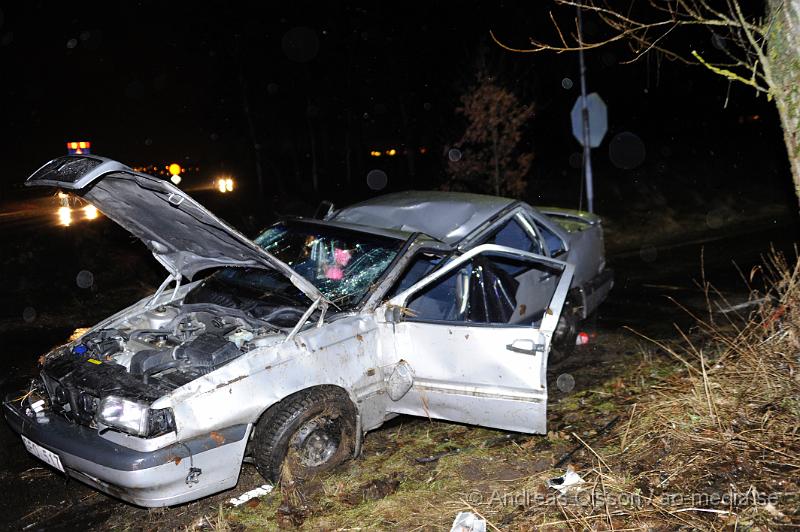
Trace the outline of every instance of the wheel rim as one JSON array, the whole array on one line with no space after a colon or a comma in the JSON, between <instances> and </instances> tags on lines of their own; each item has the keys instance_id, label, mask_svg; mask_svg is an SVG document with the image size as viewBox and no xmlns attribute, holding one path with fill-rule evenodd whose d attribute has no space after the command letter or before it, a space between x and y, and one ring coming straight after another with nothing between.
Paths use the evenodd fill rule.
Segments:
<instances>
[{"instance_id":1,"label":"wheel rim","mask_svg":"<svg viewBox=\"0 0 800 532\"><path fill-rule=\"evenodd\" d=\"M327 418L315 418L304 423L297 432L296 447L301 465L309 468L318 467L329 461L337 452L340 442L340 436L337 425L334 421Z\"/></svg>"}]
</instances>

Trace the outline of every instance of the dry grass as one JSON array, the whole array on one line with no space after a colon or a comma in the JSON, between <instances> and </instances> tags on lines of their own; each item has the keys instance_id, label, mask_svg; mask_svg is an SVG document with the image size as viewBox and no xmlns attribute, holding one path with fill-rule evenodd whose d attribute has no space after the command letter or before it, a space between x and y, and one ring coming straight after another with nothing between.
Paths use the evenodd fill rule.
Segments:
<instances>
[{"instance_id":1,"label":"dry grass","mask_svg":"<svg viewBox=\"0 0 800 532\"><path fill-rule=\"evenodd\" d=\"M448 529L457 511L473 511L487 518L488 529L543 530L657 530L692 529L769 530L800 525L800 269L777 256L770 259L760 273L765 279L766 300L751 315L721 320L718 313L698 318L697 330L682 335L680 344L642 345L638 356L618 357L625 369L613 374L606 365L597 368L590 387L561 397L554 390L549 415L551 432L546 436L503 438L503 432L416 419L368 435L362 456L331 474L302 486L307 513L297 524L303 529ZM226 513L227 522L237 527L267 529L285 526L280 507L287 499L279 494L254 506L237 508ZM570 452L569 460L587 483L562 498L545 486L546 480L564 471L553 466ZM619 420L605 432L601 428L615 417ZM435 456L434 461L421 463L417 458Z\"/></svg>"},{"instance_id":2,"label":"dry grass","mask_svg":"<svg viewBox=\"0 0 800 532\"><path fill-rule=\"evenodd\" d=\"M653 395L642 400L631 409L629 422L620 435L618 449L609 448L604 460L610 464L614 489L633 486L662 524L694 528L755 527L763 529L800 524L798 488L800 477L800 265L790 266L782 256L773 255L763 269L769 298L739 325L733 318L716 324L712 313L708 318L697 317L699 332L691 341L686 335L682 350L666 347L687 369L652 387ZM622 515L623 526L647 526L653 516L630 510Z\"/></svg>"}]
</instances>

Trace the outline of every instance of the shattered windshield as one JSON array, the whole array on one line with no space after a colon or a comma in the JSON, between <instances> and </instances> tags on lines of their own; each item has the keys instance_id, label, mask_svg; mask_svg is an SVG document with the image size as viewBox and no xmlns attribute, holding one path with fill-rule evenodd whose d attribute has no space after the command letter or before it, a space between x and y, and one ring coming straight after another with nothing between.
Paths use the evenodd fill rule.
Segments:
<instances>
[{"instance_id":1,"label":"shattered windshield","mask_svg":"<svg viewBox=\"0 0 800 532\"><path fill-rule=\"evenodd\" d=\"M343 309L355 307L395 258L403 244L402 240L315 224L291 221L277 224L264 232L255 239L256 243L316 286L325 297ZM240 286L247 285L254 289L272 291L271 283L278 282L274 272L264 271L262 275L253 270L226 269L222 276L227 284Z\"/></svg>"}]
</instances>

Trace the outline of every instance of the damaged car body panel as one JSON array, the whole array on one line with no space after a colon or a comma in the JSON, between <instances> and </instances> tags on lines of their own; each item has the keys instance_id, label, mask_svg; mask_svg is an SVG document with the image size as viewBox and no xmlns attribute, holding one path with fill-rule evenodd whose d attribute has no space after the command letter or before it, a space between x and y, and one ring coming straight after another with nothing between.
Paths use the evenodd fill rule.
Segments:
<instances>
[{"instance_id":1,"label":"damaged car body panel","mask_svg":"<svg viewBox=\"0 0 800 532\"><path fill-rule=\"evenodd\" d=\"M547 354L573 275L571 265L539 255L519 252L506 247L486 244L475 248L392 299L389 303L393 308L403 308L410 316L393 324L398 357L413 377L406 393L388 406L389 411L449 420L521 432L545 433L546 429L547 384L546 380ZM532 299L518 280L531 271L539 271L558 270L558 285L537 317L525 317Z\"/></svg>"},{"instance_id":2,"label":"damaged car body panel","mask_svg":"<svg viewBox=\"0 0 800 532\"><path fill-rule=\"evenodd\" d=\"M167 506L189 501L235 486L244 457L249 456L266 479L277 482L281 465L290 455L303 476L327 470L359 451L362 435L401 413L531 433L546 433L547 361L562 310L574 289L579 266L565 258L577 248L569 233L547 219L546 226L567 248L558 257L525 205L500 198L461 198L453 219L439 211L438 221L422 224L416 216L433 217L436 210L422 209L404 225L364 225L364 219L334 215L330 221L291 219L276 223L252 241L242 236L171 184L100 157L82 156L52 160L29 179L29 184L55 186L78 194L143 241L171 275L157 292L94 326L77 339L45 354L40 378L3 403L6 418L36 456L100 490L140 506ZM380 210L370 209L373 220L381 220ZM446 235L431 235L438 226ZM215 267L210 276L197 273Z\"/></svg>"},{"instance_id":3,"label":"damaged car body panel","mask_svg":"<svg viewBox=\"0 0 800 532\"><path fill-rule=\"evenodd\" d=\"M573 264L575 268L571 299L572 306L578 309L581 319L589 317L605 299L613 286L613 272L606 267L602 225L599 217L587 212L551 207L536 208L520 201L468 193L431 191L405 191L374 198L330 213L326 219L337 222L346 222L381 228L422 232L463 252L483 243L497 243L528 252L538 253Z\"/></svg>"}]
</instances>

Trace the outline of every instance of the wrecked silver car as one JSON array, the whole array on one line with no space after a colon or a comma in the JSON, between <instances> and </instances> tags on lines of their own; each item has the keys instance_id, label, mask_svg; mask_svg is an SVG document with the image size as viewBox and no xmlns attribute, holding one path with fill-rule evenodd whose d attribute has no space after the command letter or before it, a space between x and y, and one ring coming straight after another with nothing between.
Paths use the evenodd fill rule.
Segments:
<instances>
[{"instance_id":1,"label":"wrecked silver car","mask_svg":"<svg viewBox=\"0 0 800 532\"><path fill-rule=\"evenodd\" d=\"M453 193L400 193L329 213L325 220L289 219L273 225L251 242L170 183L135 171L117 162L94 156L69 156L50 161L27 180L28 186L53 186L81 197L141 240L169 274L154 294L94 326L79 338L44 355L40 378L4 401L4 414L32 454L68 475L129 502L146 507L174 505L234 487L243 461L248 456L267 480L276 481L286 460L301 477L324 471L359 453L363 434L401 413L529 433L546 433L547 361L555 337L568 335L560 318L567 309L576 321L591 312L607 294L612 282L604 264L601 229L597 218L571 211L539 211L512 200Z\"/></svg>"}]
</instances>

